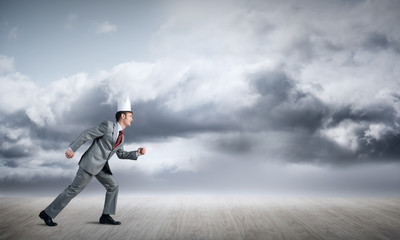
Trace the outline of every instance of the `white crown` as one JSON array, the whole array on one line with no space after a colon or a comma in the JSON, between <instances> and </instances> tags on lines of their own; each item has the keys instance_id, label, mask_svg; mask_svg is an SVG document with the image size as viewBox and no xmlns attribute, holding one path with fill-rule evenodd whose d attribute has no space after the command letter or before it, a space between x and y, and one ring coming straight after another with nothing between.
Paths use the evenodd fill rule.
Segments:
<instances>
[{"instance_id":1,"label":"white crown","mask_svg":"<svg viewBox=\"0 0 400 240\"><path fill-rule=\"evenodd\" d=\"M128 96L125 100L121 99L118 100L118 108L117 112L122 111L131 111L131 103L129 98Z\"/></svg>"}]
</instances>

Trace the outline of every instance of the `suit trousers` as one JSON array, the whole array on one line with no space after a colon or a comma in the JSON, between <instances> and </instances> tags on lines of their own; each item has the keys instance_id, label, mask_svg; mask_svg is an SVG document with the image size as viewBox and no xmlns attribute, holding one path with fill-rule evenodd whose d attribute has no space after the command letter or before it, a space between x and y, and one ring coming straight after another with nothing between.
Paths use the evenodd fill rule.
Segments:
<instances>
[{"instance_id":1,"label":"suit trousers","mask_svg":"<svg viewBox=\"0 0 400 240\"><path fill-rule=\"evenodd\" d=\"M71 200L81 192L87 185L94 176L80 167L77 172L76 176L71 185L68 186L45 210L45 211L50 217L55 218ZM107 173L102 170L95 176L100 183L107 189L106 193L103 214L115 214L119 187L112 174Z\"/></svg>"}]
</instances>

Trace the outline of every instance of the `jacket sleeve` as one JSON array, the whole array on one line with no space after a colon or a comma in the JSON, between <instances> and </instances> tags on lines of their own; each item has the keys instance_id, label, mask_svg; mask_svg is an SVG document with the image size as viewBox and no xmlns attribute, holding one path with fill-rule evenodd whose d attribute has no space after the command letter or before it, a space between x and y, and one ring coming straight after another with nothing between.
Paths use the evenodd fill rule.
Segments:
<instances>
[{"instance_id":1,"label":"jacket sleeve","mask_svg":"<svg viewBox=\"0 0 400 240\"><path fill-rule=\"evenodd\" d=\"M91 128L88 129L82 132L69 146L73 152L76 152L80 146L81 146L89 140L91 140L102 136L106 133L108 125L108 121L104 121L99 125L95 127Z\"/></svg>"},{"instance_id":2,"label":"jacket sleeve","mask_svg":"<svg viewBox=\"0 0 400 240\"><path fill-rule=\"evenodd\" d=\"M122 146L122 148L117 150L116 153L118 157L118 158L122 159L126 159L137 160L138 156L137 158L137 154L136 152L138 151L124 151Z\"/></svg>"}]
</instances>

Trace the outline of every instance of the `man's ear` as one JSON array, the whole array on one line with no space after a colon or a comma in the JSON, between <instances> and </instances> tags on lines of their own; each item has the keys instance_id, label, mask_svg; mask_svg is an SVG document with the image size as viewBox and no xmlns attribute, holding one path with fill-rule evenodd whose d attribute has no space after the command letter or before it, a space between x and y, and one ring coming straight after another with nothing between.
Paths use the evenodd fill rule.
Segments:
<instances>
[{"instance_id":1,"label":"man's ear","mask_svg":"<svg viewBox=\"0 0 400 240\"><path fill-rule=\"evenodd\" d=\"M122 113L121 116L122 119L125 119L126 118L126 114L124 113Z\"/></svg>"}]
</instances>

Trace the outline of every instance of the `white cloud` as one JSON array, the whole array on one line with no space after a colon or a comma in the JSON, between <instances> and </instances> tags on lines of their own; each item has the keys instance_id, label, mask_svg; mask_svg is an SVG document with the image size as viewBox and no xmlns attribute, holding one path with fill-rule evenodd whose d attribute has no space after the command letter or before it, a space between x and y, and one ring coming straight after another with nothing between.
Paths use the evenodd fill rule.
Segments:
<instances>
[{"instance_id":1,"label":"white cloud","mask_svg":"<svg viewBox=\"0 0 400 240\"><path fill-rule=\"evenodd\" d=\"M111 97L119 94L131 96L132 102L141 101L148 101L157 98L165 98L165 107L172 110L177 111L184 109L188 109L203 105L207 103L211 103L219 106L221 111L236 110L244 106L249 106L254 102L255 96L252 95L247 85L247 81L244 77L247 71L251 71L256 67L252 65L245 65L238 68L235 67L236 61L224 62L210 62L205 59L196 58L191 61L182 62L170 59L161 59L153 63L149 62L131 62L120 64L115 67L110 71L103 71L96 78L105 82L105 86Z\"/></svg>"},{"instance_id":2,"label":"white cloud","mask_svg":"<svg viewBox=\"0 0 400 240\"><path fill-rule=\"evenodd\" d=\"M251 6L240 2L223 2L212 7L206 3L194 3L190 1L175 7L168 21L163 24L155 36L152 45L154 53L191 63L193 59L204 59L217 73L220 66L222 73L225 62L241 70L244 65L254 65L267 62L283 69L300 82L300 87L319 84L322 88L318 95L323 101L339 104L348 103L369 104L377 89L399 89L400 70L396 65L400 60L398 50L374 51L374 46L367 48L365 44L374 32L380 33L395 45L399 46L400 33L394 24L395 8L391 8L392 0L382 3L374 2L360 2L349 5L336 2L325 2L307 1L299 7L294 4L284 4L278 1L255 1ZM373 8L390 14L377 17ZM204 69L208 74L210 69Z\"/></svg>"},{"instance_id":3,"label":"white cloud","mask_svg":"<svg viewBox=\"0 0 400 240\"><path fill-rule=\"evenodd\" d=\"M351 121L342 121L338 126L321 130L321 134L333 140L338 144L344 148L348 149L355 152L357 151L359 146L358 143L358 136L355 131L365 128L364 124Z\"/></svg>"},{"instance_id":4,"label":"white cloud","mask_svg":"<svg viewBox=\"0 0 400 240\"><path fill-rule=\"evenodd\" d=\"M126 169L129 165L149 175L154 175L164 171L171 173L184 172L197 172L207 159L206 155L209 155L203 149L202 138L193 138L189 139L185 138L172 137L164 140L163 142L154 142L140 143L140 145L146 147L146 155L139 158L139 164L129 164L127 167L127 162L119 160L115 156L112 165L121 170ZM135 149L139 146L135 145L127 145L123 147L126 149Z\"/></svg>"},{"instance_id":5,"label":"white cloud","mask_svg":"<svg viewBox=\"0 0 400 240\"><path fill-rule=\"evenodd\" d=\"M29 104L26 108L26 113L28 117L40 127L57 125L58 123L63 117L64 112L67 112L74 107L74 101L84 96L85 92L97 87L103 83L92 78L89 78L86 73L79 73L72 76L61 79L52 83L44 88L38 89L34 98L30 100Z\"/></svg>"},{"instance_id":6,"label":"white cloud","mask_svg":"<svg viewBox=\"0 0 400 240\"><path fill-rule=\"evenodd\" d=\"M4 76L0 76L0 86L1 84L0 93L0 111L4 113L9 114L14 113L18 111L24 110L30 105L37 95L39 89L36 84L31 81L28 77L17 72Z\"/></svg>"},{"instance_id":7,"label":"white cloud","mask_svg":"<svg viewBox=\"0 0 400 240\"><path fill-rule=\"evenodd\" d=\"M394 129L384 124L380 123L376 124L371 124L367 130L365 130L364 135L365 133L365 138L367 141L374 140L381 140L384 135L386 134L394 131Z\"/></svg>"},{"instance_id":8,"label":"white cloud","mask_svg":"<svg viewBox=\"0 0 400 240\"><path fill-rule=\"evenodd\" d=\"M109 21L105 21L105 22L98 24L96 28L95 32L99 34L105 34L117 31L117 29L116 25L111 24Z\"/></svg>"}]
</instances>

